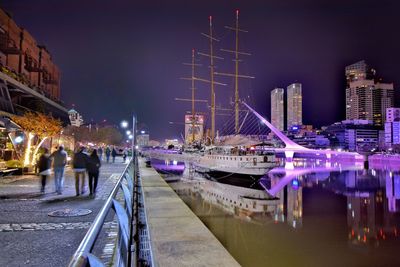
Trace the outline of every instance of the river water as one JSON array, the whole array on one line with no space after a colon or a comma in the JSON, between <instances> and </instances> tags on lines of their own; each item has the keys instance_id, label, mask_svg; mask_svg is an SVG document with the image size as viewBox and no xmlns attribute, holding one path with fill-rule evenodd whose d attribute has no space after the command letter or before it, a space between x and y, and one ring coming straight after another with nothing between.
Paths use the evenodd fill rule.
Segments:
<instances>
[{"instance_id":1,"label":"river water","mask_svg":"<svg viewBox=\"0 0 400 267\"><path fill-rule=\"evenodd\" d=\"M203 177L187 167L182 175L172 174L166 176L166 180L171 180L170 185L242 266L400 266L400 172L392 167L389 169L384 166L373 166L367 171L360 165L304 160L297 160L294 164L273 170L270 174L265 176L261 185L257 179L229 176L217 181L209 177ZM174 162L174 169L182 169L183 164ZM262 207L261 212L252 212L250 208ZM249 199L242 197L252 195Z\"/></svg>"}]
</instances>

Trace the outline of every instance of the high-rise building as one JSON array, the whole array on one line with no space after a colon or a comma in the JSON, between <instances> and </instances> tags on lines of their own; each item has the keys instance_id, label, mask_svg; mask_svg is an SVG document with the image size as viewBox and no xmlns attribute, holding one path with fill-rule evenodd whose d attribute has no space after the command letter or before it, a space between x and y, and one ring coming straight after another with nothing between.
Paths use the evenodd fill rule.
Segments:
<instances>
[{"instance_id":1,"label":"high-rise building","mask_svg":"<svg viewBox=\"0 0 400 267\"><path fill-rule=\"evenodd\" d=\"M284 130L284 89L282 88L275 88L275 89L271 91L271 123L277 128L282 131Z\"/></svg>"},{"instance_id":2,"label":"high-rise building","mask_svg":"<svg viewBox=\"0 0 400 267\"><path fill-rule=\"evenodd\" d=\"M394 88L393 83L383 83L375 81L375 70L369 68L365 61L361 61L347 67L346 67L345 71L347 83L346 94L346 120L371 120L376 126L383 126L385 121L386 113L387 108L393 107L394 103Z\"/></svg>"},{"instance_id":3,"label":"high-rise building","mask_svg":"<svg viewBox=\"0 0 400 267\"><path fill-rule=\"evenodd\" d=\"M287 87L287 130L290 130L292 126L301 125L302 125L302 85L299 83L293 83Z\"/></svg>"}]
</instances>

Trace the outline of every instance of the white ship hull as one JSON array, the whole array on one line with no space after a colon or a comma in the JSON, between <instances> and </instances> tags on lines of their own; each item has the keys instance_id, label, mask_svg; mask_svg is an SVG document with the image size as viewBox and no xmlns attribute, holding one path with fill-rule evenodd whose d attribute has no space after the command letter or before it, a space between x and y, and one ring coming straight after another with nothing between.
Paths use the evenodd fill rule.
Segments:
<instances>
[{"instance_id":1,"label":"white ship hull","mask_svg":"<svg viewBox=\"0 0 400 267\"><path fill-rule=\"evenodd\" d=\"M241 156L237 155L223 155L214 154L208 155L200 156L194 164L197 171L207 173L219 172L226 173L255 176L262 176L266 174L268 170L276 166L275 157L270 155L266 156L258 155L245 155Z\"/></svg>"}]
</instances>

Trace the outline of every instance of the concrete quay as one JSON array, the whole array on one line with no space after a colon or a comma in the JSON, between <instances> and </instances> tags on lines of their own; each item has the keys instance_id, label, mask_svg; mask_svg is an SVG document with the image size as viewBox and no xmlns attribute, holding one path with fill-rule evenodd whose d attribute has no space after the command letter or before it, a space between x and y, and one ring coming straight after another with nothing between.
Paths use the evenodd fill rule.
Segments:
<instances>
[{"instance_id":1,"label":"concrete quay","mask_svg":"<svg viewBox=\"0 0 400 267\"><path fill-rule=\"evenodd\" d=\"M181 266L230 266L228 267L240 266L237 262L200 220L185 204L174 191L154 169L146 167L143 160L140 160L139 164L141 179L141 183L144 201L154 266L170 267Z\"/></svg>"}]
</instances>

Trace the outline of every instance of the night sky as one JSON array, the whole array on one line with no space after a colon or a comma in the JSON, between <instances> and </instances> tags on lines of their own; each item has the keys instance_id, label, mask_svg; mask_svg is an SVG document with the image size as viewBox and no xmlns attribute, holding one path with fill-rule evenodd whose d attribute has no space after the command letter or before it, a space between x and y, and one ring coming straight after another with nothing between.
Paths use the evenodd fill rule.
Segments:
<instances>
[{"instance_id":1,"label":"night sky","mask_svg":"<svg viewBox=\"0 0 400 267\"><path fill-rule=\"evenodd\" d=\"M199 34L208 31L208 16L212 14L215 33L222 41L216 45L217 54L225 58L221 63L217 62L219 72L233 72L234 68L231 55L218 50L222 48L234 49L234 35L223 27L234 24L235 10L240 9L240 26L250 32L241 35L240 47L242 51L251 52L252 56L243 58L240 69L242 73L255 76L254 80L241 82L241 97L263 114L270 118L270 91L276 87L287 87L290 83L299 82L303 84L303 123L319 126L342 120L345 116L345 86L344 67L364 58L386 82L393 82L397 92L400 81L400 45L399 22L400 1L377 1L359 0L313 1L309 0L237 1L217 0L187 1L57 0L0 0L0 6L10 12L18 24L28 30L41 44L45 44L62 72L61 91L62 99L69 109L74 104L86 121L100 121L104 119L112 123L117 123L123 119L129 119L132 113L136 113L141 126L149 130L152 139L178 138L183 130L183 125L172 125L168 122L183 122L183 116L190 108L190 103L175 102L174 97L190 98L190 82L179 79L190 74L190 69L181 63L190 61L192 48L207 53L208 41ZM218 80L229 84L225 87L217 87L216 98L220 105L227 108L233 93L233 79L217 76ZM204 65L199 69L198 76L208 79L207 58L199 58L198 62ZM197 93L200 98L209 98L209 86L199 83ZM396 106L400 105L399 93L396 92ZM207 111L204 104L199 106L199 110ZM226 118L219 118L219 123Z\"/></svg>"}]
</instances>

